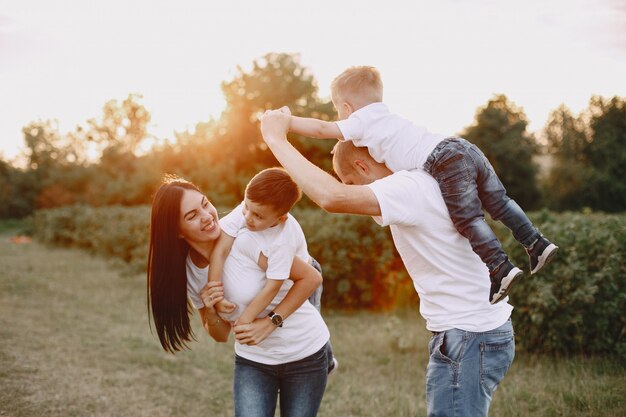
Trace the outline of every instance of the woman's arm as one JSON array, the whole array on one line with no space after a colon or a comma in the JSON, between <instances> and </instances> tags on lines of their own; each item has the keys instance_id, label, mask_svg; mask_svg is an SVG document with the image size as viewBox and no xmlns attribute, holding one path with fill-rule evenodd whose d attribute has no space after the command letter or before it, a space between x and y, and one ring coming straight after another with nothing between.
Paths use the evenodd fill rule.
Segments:
<instances>
[{"instance_id":1,"label":"woman's arm","mask_svg":"<svg viewBox=\"0 0 626 417\"><path fill-rule=\"evenodd\" d=\"M215 309L215 305L220 301L224 300L222 282L208 282L206 286L201 290L200 295L205 305L206 306L198 310L199 312L203 327L212 338L218 342L227 342L230 333L231 327L230 323L220 318Z\"/></svg>"},{"instance_id":2,"label":"woman's arm","mask_svg":"<svg viewBox=\"0 0 626 417\"><path fill-rule=\"evenodd\" d=\"M343 139L343 136L339 128L336 123L310 118L291 116L289 130L292 132L305 136L320 139Z\"/></svg>"},{"instance_id":3,"label":"woman's arm","mask_svg":"<svg viewBox=\"0 0 626 417\"><path fill-rule=\"evenodd\" d=\"M295 256L290 273L290 279L294 281L294 284L280 304L274 310L275 313L281 315L284 321L306 301L309 297L322 282L322 276L317 270L307 263ZM268 317L256 319L251 324L246 324L236 325L233 329L236 339L242 344L255 345L261 342L277 328ZM263 268L267 268L267 258L262 255L259 260L259 265Z\"/></svg>"}]
</instances>

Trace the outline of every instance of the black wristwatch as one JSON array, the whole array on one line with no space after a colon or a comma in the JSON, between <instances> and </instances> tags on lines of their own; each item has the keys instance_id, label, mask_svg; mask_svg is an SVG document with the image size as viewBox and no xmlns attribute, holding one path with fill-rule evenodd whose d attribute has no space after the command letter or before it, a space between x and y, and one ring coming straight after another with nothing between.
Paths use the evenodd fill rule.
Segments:
<instances>
[{"instance_id":1,"label":"black wristwatch","mask_svg":"<svg viewBox=\"0 0 626 417\"><path fill-rule=\"evenodd\" d=\"M268 315L272 323L273 324L277 327L282 327L283 325L283 317L273 311L271 311Z\"/></svg>"}]
</instances>

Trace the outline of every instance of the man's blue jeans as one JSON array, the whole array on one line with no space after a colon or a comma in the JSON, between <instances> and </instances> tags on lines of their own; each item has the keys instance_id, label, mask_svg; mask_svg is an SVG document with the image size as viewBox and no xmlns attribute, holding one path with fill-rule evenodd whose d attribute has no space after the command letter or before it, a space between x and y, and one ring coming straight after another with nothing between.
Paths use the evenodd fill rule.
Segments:
<instances>
[{"instance_id":1,"label":"man's blue jeans","mask_svg":"<svg viewBox=\"0 0 626 417\"><path fill-rule=\"evenodd\" d=\"M280 417L312 417L316 416L326 387L329 363L332 359L331 344L327 343L322 349L310 356L298 361L276 365L267 365L245 359L236 355L235 360L234 383L234 393L235 417L274 417L278 396L280 392Z\"/></svg>"},{"instance_id":2,"label":"man's blue jeans","mask_svg":"<svg viewBox=\"0 0 626 417\"><path fill-rule=\"evenodd\" d=\"M455 329L434 333L429 343L430 358L427 369L426 387L427 417L478 417L487 416L493 393L511 365L515 355L515 344L512 324L510 318L505 324L493 330L485 332L471 332Z\"/></svg>"},{"instance_id":3,"label":"man's blue jeans","mask_svg":"<svg viewBox=\"0 0 626 417\"><path fill-rule=\"evenodd\" d=\"M429 156L423 168L435 178L439 185L446 205L453 223L459 233L468 239L474 251L492 272L507 259L499 241L484 219L483 206L494 220L499 220L512 231L514 238L526 247L530 247L541 235L517 203L506 195L506 190L496 174L492 166L479 148L462 138L448 138L439 143Z\"/></svg>"}]
</instances>

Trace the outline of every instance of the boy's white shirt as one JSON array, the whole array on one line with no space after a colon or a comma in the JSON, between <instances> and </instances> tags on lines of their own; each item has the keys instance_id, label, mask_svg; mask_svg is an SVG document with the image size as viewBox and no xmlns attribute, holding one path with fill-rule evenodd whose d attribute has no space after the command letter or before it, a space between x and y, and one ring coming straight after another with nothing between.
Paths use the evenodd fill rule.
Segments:
<instances>
[{"instance_id":1,"label":"boy's white shirt","mask_svg":"<svg viewBox=\"0 0 626 417\"><path fill-rule=\"evenodd\" d=\"M311 258L308 251L305 237L301 227L297 221L292 215L288 213L286 221L280 224L262 231L253 231L252 236L259 244L263 253L268 259L268 267L266 272L267 278L278 280L284 280L289 278L294 256L298 256L303 261L309 263ZM243 201L233 211L219 221L223 232L232 237L236 237L241 230L246 228L245 219L243 213Z\"/></svg>"},{"instance_id":2,"label":"boy's white shirt","mask_svg":"<svg viewBox=\"0 0 626 417\"><path fill-rule=\"evenodd\" d=\"M437 182L423 170L397 172L367 185L375 194L380 206L382 216L373 218L383 226L390 226L395 247L398 251L420 297L420 312L425 319L428 329L432 331L442 331L455 328L473 332L489 331L505 323L510 316L513 307L507 302L508 298L492 306L488 301L490 283L488 271L485 265L473 251L468 240L458 233L451 221Z\"/></svg>"},{"instance_id":3,"label":"boy's white shirt","mask_svg":"<svg viewBox=\"0 0 626 417\"><path fill-rule=\"evenodd\" d=\"M437 144L443 140L445 136L429 132L425 127L418 126L410 121L390 112L385 104L380 101L366 106L352 113L347 119L335 122L340 130L344 140L351 140L356 146L367 147L370 154L378 163L383 163L394 172L405 170L422 169L424 163Z\"/></svg>"}]
</instances>

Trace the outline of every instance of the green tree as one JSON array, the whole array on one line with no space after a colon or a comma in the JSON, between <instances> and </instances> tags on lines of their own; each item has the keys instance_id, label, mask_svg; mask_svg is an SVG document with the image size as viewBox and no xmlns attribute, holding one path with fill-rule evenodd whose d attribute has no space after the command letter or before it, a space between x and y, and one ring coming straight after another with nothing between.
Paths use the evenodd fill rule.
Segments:
<instances>
[{"instance_id":1,"label":"green tree","mask_svg":"<svg viewBox=\"0 0 626 417\"><path fill-rule=\"evenodd\" d=\"M588 181L589 174L588 163L585 153L588 143L585 124L581 117L574 117L569 109L562 104L556 110L552 111L543 130L543 134L547 141L547 150L552 162L550 170L545 183L547 202L549 206L558 210L571 209L578 209L585 205L586 194L582 192Z\"/></svg>"},{"instance_id":2,"label":"green tree","mask_svg":"<svg viewBox=\"0 0 626 417\"><path fill-rule=\"evenodd\" d=\"M595 209L612 212L626 210L626 184L624 180L626 176L626 99L617 96L609 99L605 99L599 96L595 96L590 99L589 112L590 119L589 124L591 136L585 154L591 168L591 173L588 185L588 191L590 198L590 206Z\"/></svg>"},{"instance_id":3,"label":"green tree","mask_svg":"<svg viewBox=\"0 0 626 417\"><path fill-rule=\"evenodd\" d=\"M509 196L514 199L526 210L538 207L540 196L536 181L537 167L532 158L537 153L538 148L531 134L526 131L528 123L523 110L508 100L505 95L497 95L477 111L474 124L466 128L461 136L478 146L488 158L506 189Z\"/></svg>"}]
</instances>

